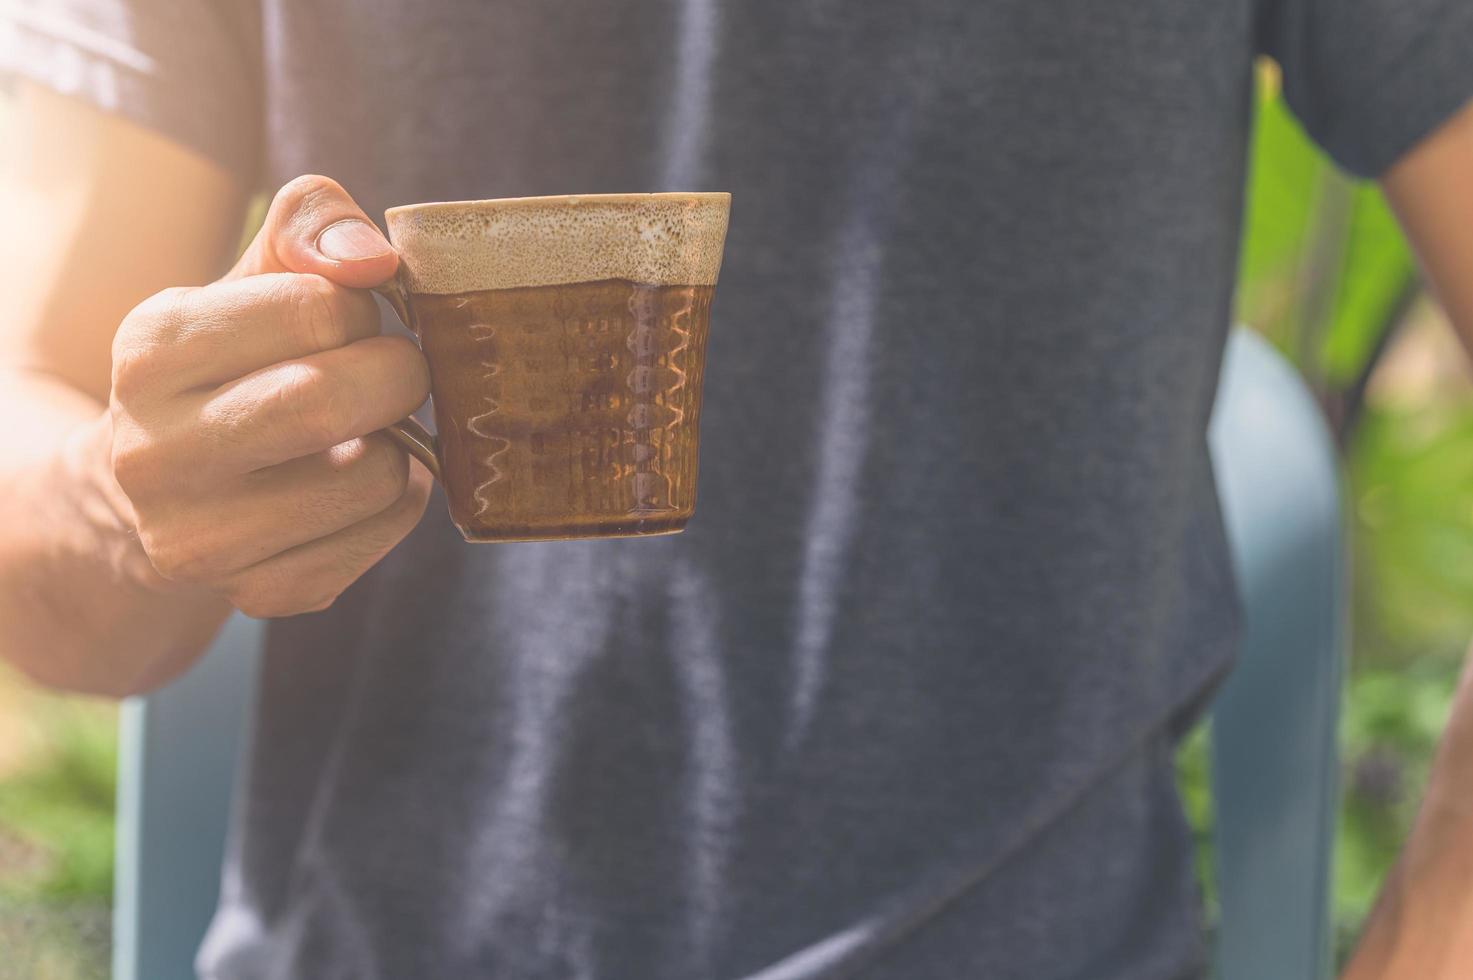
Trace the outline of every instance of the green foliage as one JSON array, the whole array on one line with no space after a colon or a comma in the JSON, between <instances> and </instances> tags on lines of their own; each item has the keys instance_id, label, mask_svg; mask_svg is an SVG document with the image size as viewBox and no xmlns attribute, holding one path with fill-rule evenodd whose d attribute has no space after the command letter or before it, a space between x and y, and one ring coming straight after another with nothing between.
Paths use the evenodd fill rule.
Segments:
<instances>
[{"instance_id":1,"label":"green foliage","mask_svg":"<svg viewBox=\"0 0 1473 980\"><path fill-rule=\"evenodd\" d=\"M1353 505L1355 656L1342 734L1345 791L1337 849L1336 925L1341 951L1350 945L1412 823L1436 743L1447 716L1464 649L1473 630L1473 512L1467 489L1473 486L1473 401L1445 399L1419 408L1371 406L1358 428L1349 450L1349 497Z\"/></svg>"},{"instance_id":2,"label":"green foliage","mask_svg":"<svg viewBox=\"0 0 1473 980\"><path fill-rule=\"evenodd\" d=\"M20 901L0 895L0 980L104 980L109 975L110 911L106 903L99 901Z\"/></svg>"},{"instance_id":3,"label":"green foliage","mask_svg":"<svg viewBox=\"0 0 1473 980\"><path fill-rule=\"evenodd\" d=\"M1349 949L1409 829L1455 686L1462 650L1473 630L1473 510L1467 492L1473 485L1473 401L1404 408L1360 404L1367 376L1417 288L1411 254L1377 186L1345 177L1304 135L1280 97L1272 65L1261 72L1236 315L1265 333L1293 359L1327 408L1346 445L1348 525L1353 559L1353 657L1342 721L1343 803L1336 847L1335 935L1342 958ZM1205 891L1211 899L1211 811L1205 735L1200 731L1185 743L1178 761L1184 803L1197 835Z\"/></svg>"},{"instance_id":4,"label":"green foliage","mask_svg":"<svg viewBox=\"0 0 1473 980\"><path fill-rule=\"evenodd\" d=\"M1210 766L1210 725L1204 722L1196 725L1179 747L1176 758L1177 783L1183 807L1191 827L1195 848L1197 879L1201 888L1206 921L1210 924L1217 921L1217 880L1213 844L1214 818Z\"/></svg>"},{"instance_id":5,"label":"green foliage","mask_svg":"<svg viewBox=\"0 0 1473 980\"><path fill-rule=\"evenodd\" d=\"M1249 161L1249 190L1246 201L1237 298L1239 320L1251 323L1281 343L1292 331L1291 319L1297 309L1298 276L1318 204L1316 188L1328 176L1329 164L1324 155L1307 140L1280 97L1271 71L1261 71L1254 132Z\"/></svg>"},{"instance_id":6,"label":"green foliage","mask_svg":"<svg viewBox=\"0 0 1473 980\"><path fill-rule=\"evenodd\" d=\"M1276 73L1270 66L1261 71L1239 275L1238 318L1259 328L1300 365L1310 383L1329 392L1347 388L1368 364L1403 299L1415 281L1415 262L1377 186L1346 177L1304 134L1279 94Z\"/></svg>"},{"instance_id":7,"label":"green foliage","mask_svg":"<svg viewBox=\"0 0 1473 980\"><path fill-rule=\"evenodd\" d=\"M1355 625L1361 649L1379 660L1408 661L1432 655L1455 660L1473 634L1473 507L1468 490L1473 487L1473 401L1418 408L1381 408L1368 413L1358 431L1351 453L1352 496L1355 501L1357 607Z\"/></svg>"},{"instance_id":8,"label":"green foliage","mask_svg":"<svg viewBox=\"0 0 1473 980\"><path fill-rule=\"evenodd\" d=\"M1386 201L1375 184L1361 183L1351 188L1348 204L1347 223L1330 310L1319 352L1320 373L1326 384L1340 390L1352 384L1372 359L1382 335L1391 328L1408 295L1416 292L1417 272L1414 258Z\"/></svg>"},{"instance_id":9,"label":"green foliage","mask_svg":"<svg viewBox=\"0 0 1473 980\"><path fill-rule=\"evenodd\" d=\"M0 826L39 856L23 872L0 875L0 895L54 899L106 899L111 895L113 854L113 809L115 789L115 733L111 713L98 714L64 702L50 704L38 719L46 734L47 751L20 772L0 783Z\"/></svg>"},{"instance_id":10,"label":"green foliage","mask_svg":"<svg viewBox=\"0 0 1473 980\"><path fill-rule=\"evenodd\" d=\"M1459 661L1449 658L1428 658L1413 664L1392 667L1366 666L1353 673L1341 732L1345 790L1336 849L1337 881L1335 901L1337 944L1344 953L1353 941L1357 927L1374 903L1382 878L1398 854L1404 836L1414 817L1436 743L1448 716Z\"/></svg>"}]
</instances>

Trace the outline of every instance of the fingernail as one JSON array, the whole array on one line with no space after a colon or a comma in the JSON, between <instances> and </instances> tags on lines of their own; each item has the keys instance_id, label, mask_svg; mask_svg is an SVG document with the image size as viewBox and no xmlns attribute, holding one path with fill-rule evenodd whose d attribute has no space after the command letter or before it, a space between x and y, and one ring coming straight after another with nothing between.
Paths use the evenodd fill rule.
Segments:
<instances>
[{"instance_id":1,"label":"fingernail","mask_svg":"<svg viewBox=\"0 0 1473 980\"><path fill-rule=\"evenodd\" d=\"M317 241L317 250L325 256L336 261L361 261L385 255L391 251L390 246L376 228L361 219L345 219L330 226L321 233Z\"/></svg>"}]
</instances>

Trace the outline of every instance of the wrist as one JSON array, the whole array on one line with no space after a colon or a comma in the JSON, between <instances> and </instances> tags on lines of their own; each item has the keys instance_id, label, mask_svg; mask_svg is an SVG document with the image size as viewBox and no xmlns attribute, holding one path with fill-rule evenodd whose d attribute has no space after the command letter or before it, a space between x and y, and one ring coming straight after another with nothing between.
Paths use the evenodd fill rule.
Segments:
<instances>
[{"instance_id":1,"label":"wrist","mask_svg":"<svg viewBox=\"0 0 1473 980\"><path fill-rule=\"evenodd\" d=\"M130 503L111 475L111 417L104 413L74 425L51 454L33 458L9 475L13 490L0 514L0 659L8 659L40 684L119 697L155 687L187 665L204 647L230 610L228 604L212 594L170 583L155 571L137 537Z\"/></svg>"}]
</instances>

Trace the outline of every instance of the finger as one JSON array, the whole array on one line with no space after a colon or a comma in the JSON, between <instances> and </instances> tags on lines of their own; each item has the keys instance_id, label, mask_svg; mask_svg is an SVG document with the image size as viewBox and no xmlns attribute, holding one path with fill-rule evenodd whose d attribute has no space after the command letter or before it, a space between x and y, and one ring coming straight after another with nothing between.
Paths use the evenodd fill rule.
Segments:
<instances>
[{"instance_id":1,"label":"finger","mask_svg":"<svg viewBox=\"0 0 1473 980\"><path fill-rule=\"evenodd\" d=\"M405 493L391 507L370 518L345 529L274 556L235 575L224 588L228 599L240 610L253 617L268 618L321 610L330 605L338 595L387 554L419 521L429 497L431 478L421 467L413 467Z\"/></svg>"},{"instance_id":2,"label":"finger","mask_svg":"<svg viewBox=\"0 0 1473 980\"><path fill-rule=\"evenodd\" d=\"M315 273L347 287L366 288L386 281L397 269L397 254L344 188L332 179L318 175L304 175L284 185L276 195L259 232L227 278L238 278L272 272Z\"/></svg>"},{"instance_id":3,"label":"finger","mask_svg":"<svg viewBox=\"0 0 1473 980\"><path fill-rule=\"evenodd\" d=\"M192 289L169 290L148 299L130 314L121 333L127 338L114 353L113 388L124 402L135 396L156 402L197 387L220 385L266 366L343 346L376 335L381 327L377 307L368 293L339 286L320 276L274 273Z\"/></svg>"},{"instance_id":4,"label":"finger","mask_svg":"<svg viewBox=\"0 0 1473 980\"><path fill-rule=\"evenodd\" d=\"M155 567L174 581L208 584L295 547L352 526L393 506L406 491L411 470L405 453L383 435L373 435L251 474L222 492L201 496L175 508L169 523L168 546L154 548Z\"/></svg>"},{"instance_id":5,"label":"finger","mask_svg":"<svg viewBox=\"0 0 1473 980\"><path fill-rule=\"evenodd\" d=\"M191 447L198 464L241 474L321 451L378 430L409 415L429 397L429 373L422 354L413 343L399 336L378 336L296 360L276 364L226 384L205 397L197 410L197 435L203 444Z\"/></svg>"}]
</instances>

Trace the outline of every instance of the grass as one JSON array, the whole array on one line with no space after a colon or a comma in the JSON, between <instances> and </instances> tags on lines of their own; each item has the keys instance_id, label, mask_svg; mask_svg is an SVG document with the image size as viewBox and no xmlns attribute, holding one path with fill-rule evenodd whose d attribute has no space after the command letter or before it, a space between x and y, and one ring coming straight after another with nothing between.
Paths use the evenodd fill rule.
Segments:
<instances>
[{"instance_id":1,"label":"grass","mask_svg":"<svg viewBox=\"0 0 1473 980\"><path fill-rule=\"evenodd\" d=\"M0 755L0 952L0 980L90 980L107 976L110 931L110 899L112 885L116 710L110 705L40 693L0 668L0 731L5 749Z\"/></svg>"},{"instance_id":2,"label":"grass","mask_svg":"<svg viewBox=\"0 0 1473 980\"><path fill-rule=\"evenodd\" d=\"M56 903L0 898L0 980L104 980L108 976L110 910L107 901L96 901Z\"/></svg>"}]
</instances>

